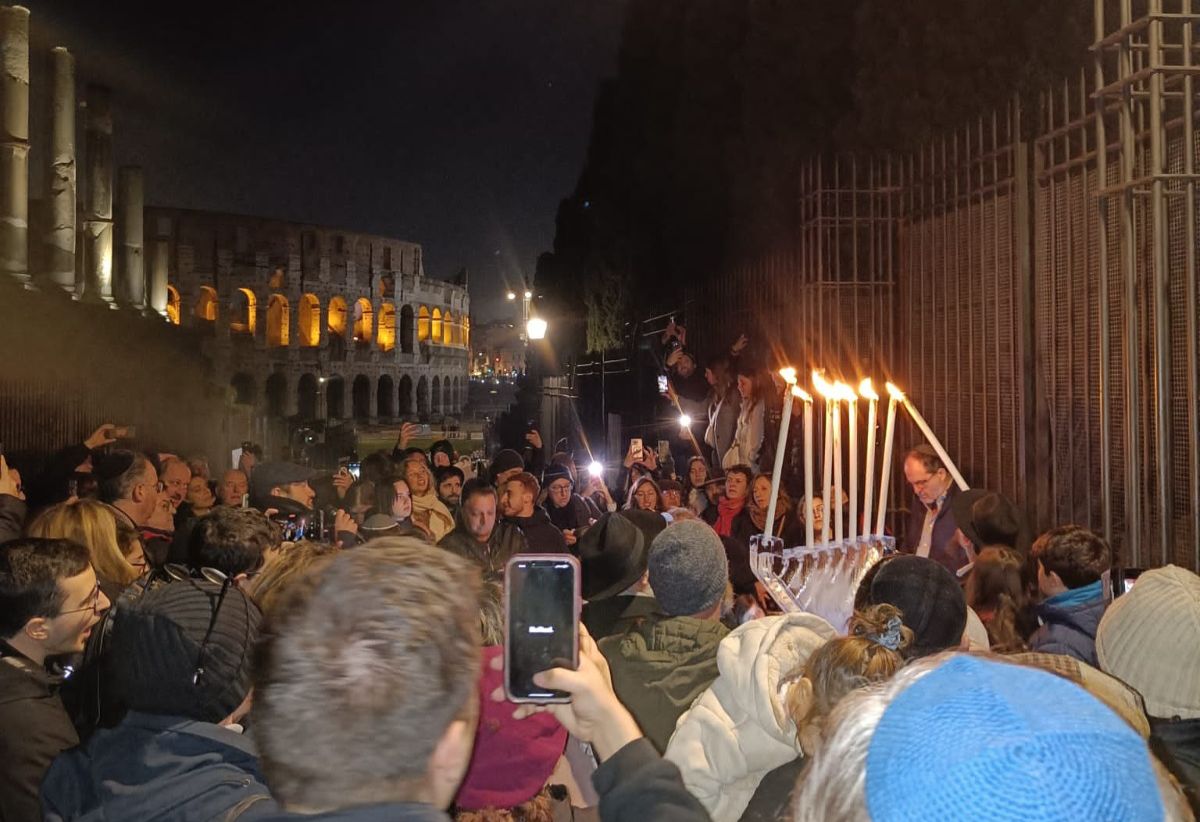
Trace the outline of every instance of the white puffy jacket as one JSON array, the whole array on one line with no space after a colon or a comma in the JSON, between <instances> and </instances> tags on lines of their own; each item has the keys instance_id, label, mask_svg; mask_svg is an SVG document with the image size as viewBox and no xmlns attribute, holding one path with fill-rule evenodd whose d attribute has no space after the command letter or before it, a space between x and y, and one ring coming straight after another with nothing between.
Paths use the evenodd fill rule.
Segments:
<instances>
[{"instance_id":1,"label":"white puffy jacket","mask_svg":"<svg viewBox=\"0 0 1200 822\"><path fill-rule=\"evenodd\" d=\"M779 682L787 675L804 666L812 652L838 634L828 622L812 614L798 613L753 620L737 628L720 643L718 654L719 676L679 719L664 756L680 768L685 786L706 808L715 822L737 822L766 773L800 756L795 727L781 701Z\"/></svg>"}]
</instances>

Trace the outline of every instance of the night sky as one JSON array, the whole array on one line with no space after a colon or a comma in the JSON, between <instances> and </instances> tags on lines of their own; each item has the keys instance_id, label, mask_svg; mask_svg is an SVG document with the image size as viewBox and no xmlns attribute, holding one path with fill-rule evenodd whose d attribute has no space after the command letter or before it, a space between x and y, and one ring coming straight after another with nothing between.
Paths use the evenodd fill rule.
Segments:
<instances>
[{"instance_id":1,"label":"night sky","mask_svg":"<svg viewBox=\"0 0 1200 822\"><path fill-rule=\"evenodd\" d=\"M265 215L378 233L424 244L427 274L447 278L464 266L470 269L473 313L479 320L507 317L512 309L502 300L507 283L532 274L537 255L551 247L557 203L572 189L584 160L597 82L614 71L624 0L403 0L399 2L231 3L26 2L31 11L35 50L64 44L77 55L79 81L104 81L114 88L116 162L145 166L148 203ZM34 85L42 80L34 53Z\"/></svg>"}]
</instances>

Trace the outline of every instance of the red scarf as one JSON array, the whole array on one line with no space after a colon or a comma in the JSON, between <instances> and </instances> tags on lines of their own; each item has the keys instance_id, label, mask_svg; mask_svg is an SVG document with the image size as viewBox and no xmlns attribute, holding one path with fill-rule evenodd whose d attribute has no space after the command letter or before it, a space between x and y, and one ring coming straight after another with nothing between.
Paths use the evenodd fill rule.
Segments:
<instances>
[{"instance_id":1,"label":"red scarf","mask_svg":"<svg viewBox=\"0 0 1200 822\"><path fill-rule=\"evenodd\" d=\"M746 503L746 497L734 501L722 495L718 503L718 516L714 529L719 536L732 536L732 527L734 519L742 512Z\"/></svg>"}]
</instances>

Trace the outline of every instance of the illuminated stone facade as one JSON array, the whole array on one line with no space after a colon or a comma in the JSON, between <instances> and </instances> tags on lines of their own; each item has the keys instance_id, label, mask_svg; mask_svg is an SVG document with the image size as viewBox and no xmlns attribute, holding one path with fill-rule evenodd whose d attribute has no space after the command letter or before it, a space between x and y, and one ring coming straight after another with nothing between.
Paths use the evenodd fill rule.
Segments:
<instances>
[{"instance_id":1,"label":"illuminated stone facade","mask_svg":"<svg viewBox=\"0 0 1200 822\"><path fill-rule=\"evenodd\" d=\"M271 417L384 421L408 417L434 418L458 414L466 402L470 343L469 297L465 283L426 278L419 244L382 237L269 219L148 206L144 220L149 279L167 281L165 313L170 322L198 330L219 378L228 381L238 403L252 405Z\"/></svg>"}]
</instances>

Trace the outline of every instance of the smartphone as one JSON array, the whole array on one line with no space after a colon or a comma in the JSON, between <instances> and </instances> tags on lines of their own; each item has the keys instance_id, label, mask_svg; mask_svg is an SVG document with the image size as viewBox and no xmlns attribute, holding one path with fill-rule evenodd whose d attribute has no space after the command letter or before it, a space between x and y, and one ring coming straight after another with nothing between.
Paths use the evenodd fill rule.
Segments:
<instances>
[{"instance_id":1,"label":"smartphone","mask_svg":"<svg viewBox=\"0 0 1200 822\"><path fill-rule=\"evenodd\" d=\"M657 375L657 386L659 395L667 396L669 389L668 377L665 375Z\"/></svg>"},{"instance_id":2,"label":"smartphone","mask_svg":"<svg viewBox=\"0 0 1200 822\"><path fill-rule=\"evenodd\" d=\"M360 479L361 467L361 463L357 461L348 463L346 467L349 473L356 481Z\"/></svg>"},{"instance_id":3,"label":"smartphone","mask_svg":"<svg viewBox=\"0 0 1200 822\"><path fill-rule=\"evenodd\" d=\"M505 585L506 640L505 645L505 689L509 701L546 703L570 701L567 693L539 687L533 681L534 674L556 667L578 669L579 619L581 606L580 567L577 559L569 554L517 554L506 565Z\"/></svg>"},{"instance_id":4,"label":"smartphone","mask_svg":"<svg viewBox=\"0 0 1200 822\"><path fill-rule=\"evenodd\" d=\"M631 454L634 462L642 462L644 458L643 442L641 438L631 438Z\"/></svg>"},{"instance_id":5,"label":"smartphone","mask_svg":"<svg viewBox=\"0 0 1200 822\"><path fill-rule=\"evenodd\" d=\"M670 456L670 442L666 440L658 440L656 446L658 459L660 463L664 463Z\"/></svg>"}]
</instances>

